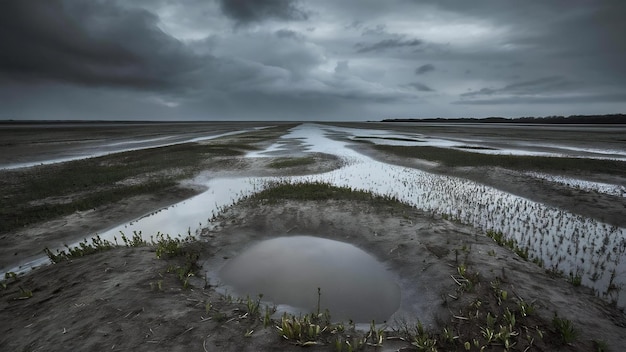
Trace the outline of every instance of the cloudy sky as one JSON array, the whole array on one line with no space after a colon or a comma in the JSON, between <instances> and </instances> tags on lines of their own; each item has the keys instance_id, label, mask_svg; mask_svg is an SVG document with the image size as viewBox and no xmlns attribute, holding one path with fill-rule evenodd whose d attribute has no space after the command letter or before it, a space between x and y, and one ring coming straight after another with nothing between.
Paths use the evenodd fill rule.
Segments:
<instances>
[{"instance_id":1,"label":"cloudy sky","mask_svg":"<svg viewBox=\"0 0 626 352\"><path fill-rule=\"evenodd\" d=\"M620 0L472 0L342 0L135 0L131 1L31 0L4 0L0 5L0 119L217 120L374 120L391 117L450 117L527 116L626 113L626 1Z\"/></svg>"}]
</instances>

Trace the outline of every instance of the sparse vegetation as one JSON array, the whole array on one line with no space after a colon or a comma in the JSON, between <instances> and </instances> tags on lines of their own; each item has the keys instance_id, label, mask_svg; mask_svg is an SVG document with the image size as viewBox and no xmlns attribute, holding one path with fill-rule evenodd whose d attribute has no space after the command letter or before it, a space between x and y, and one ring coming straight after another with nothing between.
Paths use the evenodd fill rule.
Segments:
<instances>
[{"instance_id":1,"label":"sparse vegetation","mask_svg":"<svg viewBox=\"0 0 626 352\"><path fill-rule=\"evenodd\" d=\"M357 190L347 187L339 187L323 182L303 182L299 183L281 182L275 182L266 189L249 197L253 200L274 203L285 200L343 200L366 201L381 205L386 205L396 207L408 207L393 197L375 195L370 191Z\"/></svg>"},{"instance_id":2,"label":"sparse vegetation","mask_svg":"<svg viewBox=\"0 0 626 352\"><path fill-rule=\"evenodd\" d=\"M402 340L408 348L420 351L455 350L504 350L508 351L555 350L566 344L578 343L578 332L571 321L555 316L552 321L543 319L537 311L546 308L519 296L515 289L518 283L507 280L502 269L502 277L485 279L488 274L473 267L468 257L484 252L472 248L472 241L447 242L456 254L454 263L449 257L451 285L456 287L446 296L452 298L456 304L448 304L444 294L444 303L450 312L449 319L438 321L435 325L426 327L419 321L389 330L386 325L378 326L373 321L368 331L357 331L352 323L332 322L328 311L320 313L319 290L317 311L304 315L284 314L279 320L271 318L275 309L262 304L262 296L235 299L225 294L220 301L205 280L204 294L212 294L212 301L207 299L197 300L189 299L194 291L201 291L191 285L198 268L198 253L189 245L193 240L190 236L186 238L174 238L159 234L147 241L139 232L130 237L121 234L121 243L103 240L98 237L54 253L46 247L45 253L55 263L112 249L120 246L133 247L153 246L157 258L167 260L167 271L145 281L141 287L149 287L155 297L165 295L171 286L161 278L179 280L185 292L176 286L179 297L188 298L190 307L198 307L202 322L209 320L221 324L222 331L237 331L239 337L244 336L251 341L256 338L261 327L272 329L271 337L299 346L322 346L340 351L354 351L368 348L378 349L391 339ZM248 198L263 204L272 204L285 200L352 200L399 209L409 208L392 195L380 196L368 191L357 190L347 187L338 187L322 182L306 182L300 183L278 182L267 189ZM529 260L530 242L505 236L500 230L488 230L487 235L499 245L509 249L524 260ZM250 146L245 143L231 144L213 148L207 155L236 155ZM435 219L442 218L462 221L461 210L452 209L442 213L433 213ZM301 158L281 160L277 168L307 165ZM569 280L575 287L582 283L582 272L569 273ZM19 299L31 298L36 289L30 290L19 286ZM14 273L6 273L3 288L20 280ZM605 341L593 341L594 346L599 352L607 349ZM245 141L255 141L255 134L243 136ZM532 261L543 266L543 259L535 257ZM496 251L491 249L485 255L496 257ZM555 264L551 270L564 276ZM503 260L504 255L489 260ZM613 269L611 284L616 275ZM507 207L499 202L496 207ZM592 343L586 340L586 348ZM558 244L564 243L562 236ZM526 210L518 210L521 215ZM529 224L536 220L526 220ZM609 247L605 252L612 253Z\"/></svg>"},{"instance_id":3,"label":"sparse vegetation","mask_svg":"<svg viewBox=\"0 0 626 352\"><path fill-rule=\"evenodd\" d=\"M526 171L532 170L549 172L566 170L582 172L595 172L600 169L605 173L615 175L622 175L626 169L626 162L615 160L586 159L562 157L551 157L516 155L496 155L471 152L455 149L426 146L406 146L372 145L375 149L403 157L411 157L441 163L448 166L460 167L467 166L484 167L495 166Z\"/></svg>"},{"instance_id":4,"label":"sparse vegetation","mask_svg":"<svg viewBox=\"0 0 626 352\"><path fill-rule=\"evenodd\" d=\"M279 158L271 162L268 166L275 169L280 169L293 167L304 166L312 164L315 162L315 158L311 157L295 157L291 158Z\"/></svg>"},{"instance_id":5,"label":"sparse vegetation","mask_svg":"<svg viewBox=\"0 0 626 352\"><path fill-rule=\"evenodd\" d=\"M552 325L560 339L563 344L567 344L575 341L578 334L573 325L571 321L563 318L558 317L556 313L552 321Z\"/></svg>"},{"instance_id":6,"label":"sparse vegetation","mask_svg":"<svg viewBox=\"0 0 626 352\"><path fill-rule=\"evenodd\" d=\"M184 238L179 237L173 238L171 236L157 233L156 238L152 235L150 241L144 240L141 232L135 232L131 238L127 237L124 233L120 233L123 244L118 244L117 239L113 242L101 239L100 236L93 237L90 242L86 239L81 242L76 246L72 247L66 244L64 250L58 250L54 254L49 248L45 248L44 252L48 257L52 263L57 263L71 259L109 250L119 246L133 247L154 246L157 258L180 256L183 252L183 245L195 239L189 234Z\"/></svg>"},{"instance_id":7,"label":"sparse vegetation","mask_svg":"<svg viewBox=\"0 0 626 352\"><path fill-rule=\"evenodd\" d=\"M246 151L259 149L254 144L275 138L286 131L289 125L238 135L236 139L228 141L215 140L205 143L188 143L113 154L104 156L18 170L3 171L6 177L0 181L0 185L3 190L3 200L0 204L0 234L30 225L73 213L92 209L138 195L172 191L182 179L190 178L205 167L208 161L223 157L242 156Z\"/></svg>"}]
</instances>

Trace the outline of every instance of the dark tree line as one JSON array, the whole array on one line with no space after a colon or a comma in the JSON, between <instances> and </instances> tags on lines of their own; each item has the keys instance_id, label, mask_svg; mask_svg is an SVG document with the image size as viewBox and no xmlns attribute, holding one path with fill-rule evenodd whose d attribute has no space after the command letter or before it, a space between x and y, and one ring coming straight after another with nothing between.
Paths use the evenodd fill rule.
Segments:
<instances>
[{"instance_id":1,"label":"dark tree line","mask_svg":"<svg viewBox=\"0 0 626 352\"><path fill-rule=\"evenodd\" d=\"M415 122L438 123L506 123L529 124L626 124L626 114L609 114L607 115L582 115L560 116L532 117L507 118L501 117L473 118L407 118L385 119L381 121L385 122Z\"/></svg>"}]
</instances>

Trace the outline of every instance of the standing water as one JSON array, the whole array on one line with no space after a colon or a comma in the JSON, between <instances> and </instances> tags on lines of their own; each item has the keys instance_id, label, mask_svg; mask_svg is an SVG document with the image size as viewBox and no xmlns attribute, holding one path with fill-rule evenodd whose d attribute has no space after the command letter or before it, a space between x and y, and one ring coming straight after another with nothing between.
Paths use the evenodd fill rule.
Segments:
<instances>
[{"instance_id":1,"label":"standing water","mask_svg":"<svg viewBox=\"0 0 626 352\"><path fill-rule=\"evenodd\" d=\"M333 320L351 320L358 323L366 323L374 320L380 322L388 320L400 305L400 290L389 271L371 255L352 245L338 241L308 236L291 236L271 239L256 244L225 264L218 274L223 282L242 295L263 295L263 299L278 304L278 311L289 311L293 313L305 313L329 310Z\"/></svg>"}]
</instances>

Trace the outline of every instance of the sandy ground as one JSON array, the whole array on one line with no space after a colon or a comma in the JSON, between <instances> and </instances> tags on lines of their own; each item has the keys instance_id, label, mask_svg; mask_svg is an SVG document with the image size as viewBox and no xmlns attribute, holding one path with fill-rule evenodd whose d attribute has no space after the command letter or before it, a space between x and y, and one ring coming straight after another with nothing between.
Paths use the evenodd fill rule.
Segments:
<instances>
[{"instance_id":1,"label":"sandy ground","mask_svg":"<svg viewBox=\"0 0 626 352\"><path fill-rule=\"evenodd\" d=\"M214 271L227 259L240 252L251 243L280 235L307 234L348 242L373 254L397 275L402 291L402 306L397 316L418 318L429 328L454 322L453 315L478 296L488 302L481 289L460 296L452 277L460 260L481 274L480 286L488 287L490 282L499 276L503 286L528 301L536 301L538 319L549 321L555 312L572 321L581 333L578 343L562 347L567 350L585 350L591 346L591 339L605 340L615 351L626 344L624 317L593 297L586 289L573 286L562 279L550 278L539 268L522 260L470 228L447 220L437 219L407 207L398 208L343 201L321 202L285 202L259 208L258 203L244 202L225 211L210 228L204 229L200 242L195 244L203 270ZM262 322L245 315L245 305L226 301L215 289L213 280L204 281L201 275L193 280L191 289L183 289L181 282L167 269L179 264L176 259L158 260L151 248L121 248L42 268L9 284L9 289L1 291L0 308L1 334L0 349L8 351L125 350L163 351L266 350L301 350L279 336L274 327L263 328ZM33 291L33 298L20 299L20 286ZM401 341L390 342L387 346L393 350L409 345ZM537 350L549 350L553 347L538 344ZM333 345L314 348L321 350L333 350ZM459 252L463 245L469 246L469 251ZM250 337L243 337L249 330L254 330ZM206 302L213 303L207 312Z\"/></svg>"},{"instance_id":2,"label":"sandy ground","mask_svg":"<svg viewBox=\"0 0 626 352\"><path fill-rule=\"evenodd\" d=\"M565 350L590 350L594 339L603 340L615 351L626 345L626 322L623 313L594 297L588 289L574 286L562 279L550 277L540 268L521 259L472 228L428 215L407 207L392 207L343 201L305 202L286 201L278 204L262 204L245 201L226 210L211 227L204 229L199 242L194 245L209 281L205 282L201 274L191 280L192 289L186 289L170 268L181 265L180 258L157 260L153 248L122 248L40 268L15 280L7 279L8 288L0 291L0 351L133 350L160 351L215 351L302 350L278 336L273 326L265 328L260 320L246 315L245 305L227 299L216 291L215 272L225 261L257 241L283 235L306 234L348 242L374 255L396 275L402 290L401 310L391 320L418 319L433 331L448 324L462 328L456 316L478 297L490 305L489 286L497 277L509 292L537 305L536 325L549 330L549 323L555 313L572 321L579 332L578 342L558 348ZM185 183L175 192L128 199L113 206L80 213L24 229L16 234L0 236L0 267L21 258L36 255L46 246L83 238L85 233L97 232L186 198L201 191L191 183ZM387 161L470 178L536 200L594 217L600 217L623 226L623 208L614 209L615 199L580 198L587 201L569 205L567 194L498 169L481 178L481 172L437 168L370 152L372 156ZM271 170L266 167L268 160L237 159L224 159L199 177L212 177L247 174L260 176L284 174L285 170ZM477 290L460 294L453 278L461 262L481 275ZM288 171L293 175L330 170L338 166L339 160L319 155L316 164ZM390 351L409 347L407 342L389 341L384 344ZM517 187L500 181L501 176L517 178ZM549 342L537 343L536 350L555 350ZM32 298L21 297L23 289L32 291ZM313 347L318 350L334 350L332 345ZM255 331L248 337L243 336L251 330Z\"/></svg>"}]
</instances>

